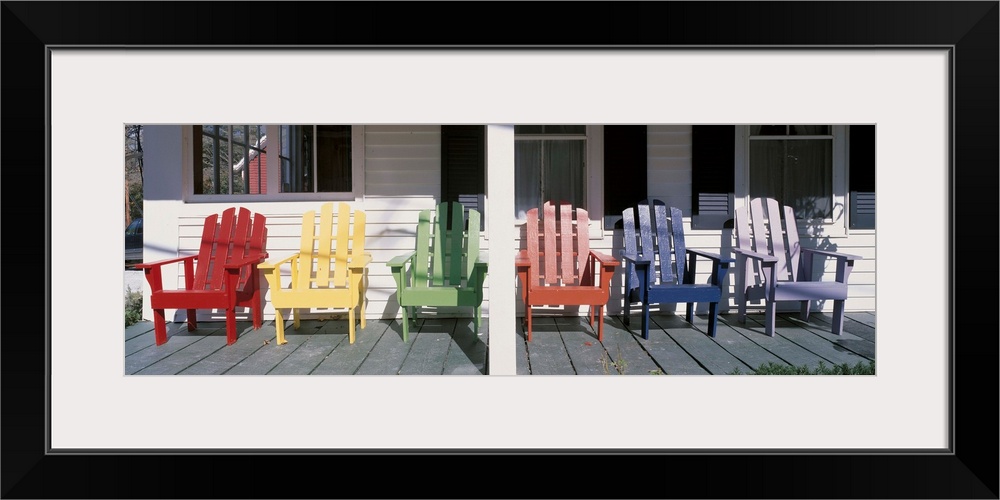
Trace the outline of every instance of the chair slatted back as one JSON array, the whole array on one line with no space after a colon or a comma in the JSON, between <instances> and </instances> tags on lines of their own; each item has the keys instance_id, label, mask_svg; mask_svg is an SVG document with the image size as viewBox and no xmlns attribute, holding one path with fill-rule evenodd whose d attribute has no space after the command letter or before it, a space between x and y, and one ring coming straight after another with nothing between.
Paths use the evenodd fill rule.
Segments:
<instances>
[{"instance_id":1,"label":"chair slatted back","mask_svg":"<svg viewBox=\"0 0 1000 500\"><path fill-rule=\"evenodd\" d=\"M789 206L782 206L773 198L752 198L748 206L735 210L735 224L737 247L773 256L778 259L775 269L778 281L795 281L800 257L800 245L794 210ZM747 276L753 275L752 261L748 261ZM760 269L757 274L763 273Z\"/></svg>"},{"instance_id":2,"label":"chair slatted back","mask_svg":"<svg viewBox=\"0 0 1000 500\"><path fill-rule=\"evenodd\" d=\"M563 203L558 206L546 201L542 208L542 221L538 219L538 208L532 208L527 212L526 233L528 258L534 263L529 270L529 285L534 286L589 286L592 282L592 273L587 264L589 256L589 215L584 208L574 208L569 204Z\"/></svg>"},{"instance_id":3,"label":"chair slatted back","mask_svg":"<svg viewBox=\"0 0 1000 500\"><path fill-rule=\"evenodd\" d=\"M441 202L435 211L427 210L421 211L418 222L416 244L416 260L414 266L415 278L414 287L440 286L461 286L469 281L479 250L480 213L472 209L466 210L460 202Z\"/></svg>"},{"instance_id":4,"label":"chair slatted back","mask_svg":"<svg viewBox=\"0 0 1000 500\"><path fill-rule=\"evenodd\" d=\"M682 213L677 207L667 207L661 200L645 200L633 208L629 208L623 211L623 224L624 248L627 253L637 253L656 259L650 267L651 273L648 286L660 284L677 284L683 282L686 263L685 257L686 247L684 237ZM633 268L632 275L632 283L638 283L638 278Z\"/></svg>"},{"instance_id":5,"label":"chair slatted back","mask_svg":"<svg viewBox=\"0 0 1000 500\"><path fill-rule=\"evenodd\" d=\"M223 290L225 283L225 264L250 256L266 252L266 218L261 213L253 214L246 208L240 208L238 212L234 206L223 211L220 223L218 214L211 214L205 218L198 255L193 290ZM249 267L244 267L241 271L239 284L241 288L252 278Z\"/></svg>"},{"instance_id":6,"label":"chair slatted back","mask_svg":"<svg viewBox=\"0 0 1000 500\"><path fill-rule=\"evenodd\" d=\"M352 220L351 207L346 203L338 203L335 216L333 202L321 205L318 226L316 222L316 214L314 210L305 212L302 221L302 233L300 239L300 255L294 288L298 289L347 287L348 263L352 256L364 254L366 217L363 211L354 211Z\"/></svg>"}]
</instances>

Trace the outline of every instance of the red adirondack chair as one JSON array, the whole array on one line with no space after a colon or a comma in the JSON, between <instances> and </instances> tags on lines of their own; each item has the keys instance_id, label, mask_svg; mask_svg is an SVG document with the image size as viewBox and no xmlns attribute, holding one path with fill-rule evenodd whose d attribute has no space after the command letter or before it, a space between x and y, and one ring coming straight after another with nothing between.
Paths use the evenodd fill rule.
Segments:
<instances>
[{"instance_id":1,"label":"red adirondack chair","mask_svg":"<svg viewBox=\"0 0 1000 500\"><path fill-rule=\"evenodd\" d=\"M237 341L235 307L250 307L254 329L260 328L262 323L262 310L257 266L267 258L265 217L257 212L253 217L247 208L230 208L223 211L220 224L218 213L206 216L199 252L195 255L139 264L135 267L142 270L151 288L150 304L154 312L154 326L156 345L162 345L167 341L164 309L187 309L188 331L197 330L196 309L223 309L226 315L227 346ZM185 288L180 290L164 290L161 266L183 262Z\"/></svg>"},{"instance_id":2,"label":"red adirondack chair","mask_svg":"<svg viewBox=\"0 0 1000 500\"><path fill-rule=\"evenodd\" d=\"M527 325L527 342L532 340L532 306L555 305L590 305L589 318L592 328L596 309L599 321L597 328L599 341L603 341L603 322L604 308L610 296L610 282L620 262L606 254L589 249L589 219L587 211L564 203L560 205L557 219L557 206L547 201L543 207L543 220L539 221L537 208L530 209L527 214L526 233L527 249L520 252L515 262L521 285Z\"/></svg>"}]
</instances>

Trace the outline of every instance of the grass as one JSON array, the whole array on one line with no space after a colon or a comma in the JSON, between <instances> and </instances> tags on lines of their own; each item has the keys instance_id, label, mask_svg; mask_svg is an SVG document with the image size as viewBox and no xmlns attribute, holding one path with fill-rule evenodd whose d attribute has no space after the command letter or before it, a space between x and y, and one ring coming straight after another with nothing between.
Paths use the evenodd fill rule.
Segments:
<instances>
[{"instance_id":1,"label":"grass","mask_svg":"<svg viewBox=\"0 0 1000 500\"><path fill-rule=\"evenodd\" d=\"M143 295L141 291L134 291L128 288L125 295L125 313L124 318L126 327L130 326L142 320Z\"/></svg>"},{"instance_id":2,"label":"grass","mask_svg":"<svg viewBox=\"0 0 1000 500\"><path fill-rule=\"evenodd\" d=\"M625 374L627 366L627 361L622 357L620 345L617 348L618 356L616 361L610 361L608 358L608 353L605 351L602 355L600 361L605 374L611 374L611 368L613 368L617 374Z\"/></svg>"},{"instance_id":3,"label":"grass","mask_svg":"<svg viewBox=\"0 0 1000 500\"><path fill-rule=\"evenodd\" d=\"M804 365L796 367L796 366L783 365L770 362L763 364L751 374L762 375L875 375L875 365L874 361L859 362L852 367L846 363L838 365L827 366L821 361L815 369L810 369ZM732 375L738 375L745 374L738 368L728 374Z\"/></svg>"}]
</instances>

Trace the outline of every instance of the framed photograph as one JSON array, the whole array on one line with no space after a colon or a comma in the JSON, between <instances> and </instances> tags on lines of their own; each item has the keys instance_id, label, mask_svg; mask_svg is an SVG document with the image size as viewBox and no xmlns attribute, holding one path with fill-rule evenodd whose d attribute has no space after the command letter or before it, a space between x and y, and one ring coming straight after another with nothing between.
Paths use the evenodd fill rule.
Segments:
<instances>
[{"instance_id":1,"label":"framed photograph","mask_svg":"<svg viewBox=\"0 0 1000 500\"><path fill-rule=\"evenodd\" d=\"M45 194L43 211L9 211L32 239L46 242L46 269L12 283L43 281L40 297L21 308L40 336L9 328L5 364L3 497L303 496L309 483L361 467L375 472L452 482L458 466L481 457L508 463L477 467L474 489L498 496L754 498L881 497L998 498L996 405L997 335L990 312L997 286L966 284L983 266L969 256L986 241L973 235L970 221L997 220L999 3L989 2L646 2L632 3L145 3L3 2L4 41L5 93L5 166L38 172ZM877 373L867 377L539 377L518 375L513 343L516 297L490 298L489 375L476 377L135 377L122 374L120 249L100 242L121 239L122 124L175 125L201 123L313 123L327 115L355 125L479 124L514 141L514 124L573 123L682 125L805 124L797 133L833 140L850 126L874 126L879 209L870 244L877 253ZM484 226L490 245L490 291L515 288L513 223L518 214L491 214ZM556 484L529 494L509 473L543 471L557 461L568 463L572 474L601 473L578 487ZM445 486L417 486L388 480L372 492L357 484L329 495L359 497L441 496ZM446 20L473 7L489 11L490 25L461 27ZM513 200L512 173L490 171L483 181ZM648 469L659 479L630 487ZM773 136L747 126L760 145ZM832 190L845 199L849 181Z\"/></svg>"}]
</instances>

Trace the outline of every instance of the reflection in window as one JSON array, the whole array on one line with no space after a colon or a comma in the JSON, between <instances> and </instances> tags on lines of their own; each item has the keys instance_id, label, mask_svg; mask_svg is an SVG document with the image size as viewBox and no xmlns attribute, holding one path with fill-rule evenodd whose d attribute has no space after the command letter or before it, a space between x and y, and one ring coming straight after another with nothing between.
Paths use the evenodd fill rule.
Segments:
<instances>
[{"instance_id":1,"label":"reflection in window","mask_svg":"<svg viewBox=\"0 0 1000 500\"><path fill-rule=\"evenodd\" d=\"M759 125L750 127L749 184L749 197L770 197L793 207L798 219L828 219L833 217L833 136L829 125Z\"/></svg>"},{"instance_id":2,"label":"reflection in window","mask_svg":"<svg viewBox=\"0 0 1000 500\"><path fill-rule=\"evenodd\" d=\"M351 127L347 125L281 125L280 133L281 192L352 192L351 146Z\"/></svg>"},{"instance_id":3,"label":"reflection in window","mask_svg":"<svg viewBox=\"0 0 1000 500\"><path fill-rule=\"evenodd\" d=\"M266 194L266 129L264 125L203 125L195 127L195 169L194 194Z\"/></svg>"},{"instance_id":4,"label":"reflection in window","mask_svg":"<svg viewBox=\"0 0 1000 500\"><path fill-rule=\"evenodd\" d=\"M540 207L547 201L558 203L565 202L577 207L584 207L586 140L586 127L582 125L515 125L515 214L517 219L523 219L530 208Z\"/></svg>"}]
</instances>

